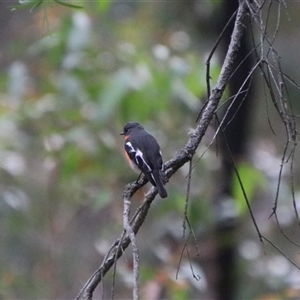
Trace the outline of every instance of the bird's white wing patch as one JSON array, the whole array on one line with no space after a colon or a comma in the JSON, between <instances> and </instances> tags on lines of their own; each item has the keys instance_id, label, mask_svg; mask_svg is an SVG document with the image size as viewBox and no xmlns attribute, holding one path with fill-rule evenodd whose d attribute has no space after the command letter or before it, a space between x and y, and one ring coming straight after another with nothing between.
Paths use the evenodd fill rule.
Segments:
<instances>
[{"instance_id":1,"label":"bird's white wing patch","mask_svg":"<svg viewBox=\"0 0 300 300\"><path fill-rule=\"evenodd\" d=\"M134 149L134 148L130 142L126 142L125 144L127 149L127 152L131 154L134 158L136 164L140 169L144 171L148 170L148 172L152 172L152 170L145 160L143 156L143 154L141 150L137 148L138 149Z\"/></svg>"},{"instance_id":2,"label":"bird's white wing patch","mask_svg":"<svg viewBox=\"0 0 300 300\"><path fill-rule=\"evenodd\" d=\"M144 159L143 154L140 150L141 149L137 149L135 156L137 162L139 162L139 157L145 167L147 168L150 173L152 171L150 167L146 162ZM140 164L138 163L137 163L138 165Z\"/></svg>"},{"instance_id":3,"label":"bird's white wing patch","mask_svg":"<svg viewBox=\"0 0 300 300\"><path fill-rule=\"evenodd\" d=\"M126 142L126 147L127 145L129 147L129 151L127 152L134 153L136 152L131 143L130 142Z\"/></svg>"}]
</instances>

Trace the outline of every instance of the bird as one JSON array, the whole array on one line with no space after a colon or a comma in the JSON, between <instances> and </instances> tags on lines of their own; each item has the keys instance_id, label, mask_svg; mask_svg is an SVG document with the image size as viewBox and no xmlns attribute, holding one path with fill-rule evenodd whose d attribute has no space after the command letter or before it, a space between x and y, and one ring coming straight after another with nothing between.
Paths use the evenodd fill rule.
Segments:
<instances>
[{"instance_id":1,"label":"bird","mask_svg":"<svg viewBox=\"0 0 300 300\"><path fill-rule=\"evenodd\" d=\"M168 195L166 190L164 186L165 176L165 172L164 172L162 155L159 144L155 138L140 124L136 122L128 122L124 127L123 132L119 134L124 136L125 140L124 144L125 156L130 165L133 170L137 170L141 171L154 187L156 187L161 198L166 198Z\"/></svg>"}]
</instances>

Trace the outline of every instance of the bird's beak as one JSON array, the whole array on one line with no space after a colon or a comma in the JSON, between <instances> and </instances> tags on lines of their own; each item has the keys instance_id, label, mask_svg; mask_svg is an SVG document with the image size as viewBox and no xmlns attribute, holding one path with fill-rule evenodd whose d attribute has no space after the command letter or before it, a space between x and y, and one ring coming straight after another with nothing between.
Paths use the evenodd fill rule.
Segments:
<instances>
[{"instance_id":1,"label":"bird's beak","mask_svg":"<svg viewBox=\"0 0 300 300\"><path fill-rule=\"evenodd\" d=\"M125 133L123 132L121 132L120 135L125 135Z\"/></svg>"}]
</instances>

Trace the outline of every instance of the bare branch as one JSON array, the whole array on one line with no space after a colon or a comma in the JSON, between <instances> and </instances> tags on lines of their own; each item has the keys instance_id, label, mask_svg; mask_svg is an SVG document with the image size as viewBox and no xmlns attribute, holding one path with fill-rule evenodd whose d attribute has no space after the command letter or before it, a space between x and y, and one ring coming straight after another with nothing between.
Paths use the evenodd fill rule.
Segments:
<instances>
[{"instance_id":1,"label":"bare branch","mask_svg":"<svg viewBox=\"0 0 300 300\"><path fill-rule=\"evenodd\" d=\"M237 14L230 44L217 82L212 91L206 106L202 111L200 120L194 131L190 137L186 145L178 152L174 158L165 163L166 176L169 178L180 168L186 163L191 160L201 141L218 107L219 103L233 70L236 57L239 50L245 27L245 19L248 11L246 1L241 0ZM104 258L102 263L98 269L87 282L76 299L79 300L91 300L95 289L107 272L113 265L115 260L121 256L130 243L130 239L128 235L123 233L120 238L115 241ZM136 211L130 223L133 232L136 234L146 217L152 202L157 194L157 190L152 187L146 195L143 203ZM130 199L134 193L146 183L145 178L136 183L128 184L123 194L124 198ZM120 248L118 246L120 242Z\"/></svg>"}]
</instances>

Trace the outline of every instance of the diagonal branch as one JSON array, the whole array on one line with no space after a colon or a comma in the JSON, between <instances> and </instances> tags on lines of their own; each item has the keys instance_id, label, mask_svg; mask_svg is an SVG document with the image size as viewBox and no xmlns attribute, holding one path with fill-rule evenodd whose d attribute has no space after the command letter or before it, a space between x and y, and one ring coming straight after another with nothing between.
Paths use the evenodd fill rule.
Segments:
<instances>
[{"instance_id":1,"label":"diagonal branch","mask_svg":"<svg viewBox=\"0 0 300 300\"><path fill-rule=\"evenodd\" d=\"M240 0L240 4L238 9L230 43L228 49L217 83L213 89L206 105L201 114L200 120L194 131L190 137L186 145L178 152L174 158L165 163L166 176L169 178L180 168L186 163L191 160L201 141L218 107L221 98L229 80L234 68L234 64L244 31L245 27L245 20L248 11L246 0ZM95 289L108 271L113 265L116 259L121 256L130 243L130 239L128 234L123 234L114 242L97 271L91 277L84 286L76 299L79 300L91 300ZM146 217L152 202L157 194L157 190L153 187L146 195L143 203L136 211L130 223L132 230L136 234L143 223ZM127 184L123 194L123 198L130 199L134 193L146 183L146 180L141 179L138 183Z\"/></svg>"}]
</instances>

